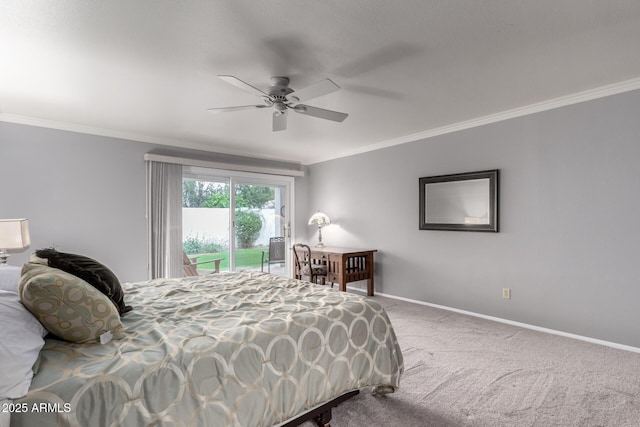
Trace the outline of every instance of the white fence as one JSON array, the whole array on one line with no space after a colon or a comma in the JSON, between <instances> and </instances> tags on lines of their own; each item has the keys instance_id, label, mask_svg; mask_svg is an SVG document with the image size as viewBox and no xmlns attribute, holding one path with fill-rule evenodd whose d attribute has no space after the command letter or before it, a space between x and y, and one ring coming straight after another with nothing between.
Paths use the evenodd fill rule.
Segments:
<instances>
[{"instance_id":1,"label":"white fence","mask_svg":"<svg viewBox=\"0 0 640 427\"><path fill-rule=\"evenodd\" d=\"M197 237L202 240L208 241L209 240L222 244L228 247L229 241L229 208L183 208L182 212L183 234L183 239L190 237ZM273 209L263 209L258 212L260 214L262 222L262 228L259 236L255 243L256 246L267 246L270 237L282 235L279 229L276 231L275 210Z\"/></svg>"}]
</instances>

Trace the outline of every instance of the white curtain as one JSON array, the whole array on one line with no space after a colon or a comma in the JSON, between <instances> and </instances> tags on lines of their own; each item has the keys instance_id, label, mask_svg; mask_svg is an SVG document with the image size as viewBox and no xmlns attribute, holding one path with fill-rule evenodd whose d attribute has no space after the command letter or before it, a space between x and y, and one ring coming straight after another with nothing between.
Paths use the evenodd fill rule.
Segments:
<instances>
[{"instance_id":1,"label":"white curtain","mask_svg":"<svg viewBox=\"0 0 640 427\"><path fill-rule=\"evenodd\" d=\"M147 161L148 183L148 218L150 243L149 264L149 274L151 279L159 278L182 277L182 269L182 165L152 161Z\"/></svg>"}]
</instances>

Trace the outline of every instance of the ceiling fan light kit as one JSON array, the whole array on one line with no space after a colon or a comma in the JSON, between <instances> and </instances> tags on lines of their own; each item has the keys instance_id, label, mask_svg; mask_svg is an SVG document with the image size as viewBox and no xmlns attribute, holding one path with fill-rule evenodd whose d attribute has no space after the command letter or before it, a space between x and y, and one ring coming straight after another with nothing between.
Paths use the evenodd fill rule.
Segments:
<instances>
[{"instance_id":1,"label":"ceiling fan light kit","mask_svg":"<svg viewBox=\"0 0 640 427\"><path fill-rule=\"evenodd\" d=\"M348 114L297 103L335 92L341 88L329 79L324 79L298 91L293 90L289 85L289 77L270 77L271 85L266 92L259 89L231 75L218 75L222 80L256 96L261 97L265 104L213 108L206 110L212 112L229 112L260 108L274 107L272 127L273 132L287 130L287 113L289 109L301 114L332 121L341 122L348 117Z\"/></svg>"}]
</instances>

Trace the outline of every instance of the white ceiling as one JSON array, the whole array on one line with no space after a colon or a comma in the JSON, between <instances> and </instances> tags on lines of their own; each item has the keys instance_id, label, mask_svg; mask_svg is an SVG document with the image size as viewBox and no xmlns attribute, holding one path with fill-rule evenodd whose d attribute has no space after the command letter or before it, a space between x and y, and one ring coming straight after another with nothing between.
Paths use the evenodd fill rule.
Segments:
<instances>
[{"instance_id":1,"label":"white ceiling","mask_svg":"<svg viewBox=\"0 0 640 427\"><path fill-rule=\"evenodd\" d=\"M544 102L560 98L561 102L583 99L569 96L578 92L588 98L640 87L640 1L634 0L465 0L188 0L1 0L0 5L0 120L38 125L212 151L291 161L307 164L406 141L507 115L560 104ZM270 76L289 76L294 90L328 77L343 88L337 92L308 101L308 105L349 113L343 124L290 113L288 131L271 133L271 110L264 109L220 114L206 113L207 108L260 103L260 99L216 78L217 74L231 74L261 89L267 89Z\"/></svg>"}]
</instances>

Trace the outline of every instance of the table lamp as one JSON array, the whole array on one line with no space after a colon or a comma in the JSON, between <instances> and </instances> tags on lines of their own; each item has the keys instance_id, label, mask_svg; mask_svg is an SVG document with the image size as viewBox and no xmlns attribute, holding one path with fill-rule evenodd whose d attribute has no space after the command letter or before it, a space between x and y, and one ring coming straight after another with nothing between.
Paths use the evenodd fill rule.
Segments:
<instances>
[{"instance_id":1,"label":"table lamp","mask_svg":"<svg viewBox=\"0 0 640 427\"><path fill-rule=\"evenodd\" d=\"M317 225L319 234L318 235L318 244L315 246L318 248L322 248L325 246L322 242L322 237L321 230L323 225L326 225L331 223L330 219L327 215L323 213L318 211L317 213L313 214L309 220L308 225Z\"/></svg>"},{"instance_id":2,"label":"table lamp","mask_svg":"<svg viewBox=\"0 0 640 427\"><path fill-rule=\"evenodd\" d=\"M6 250L13 249L24 249L29 246L30 240L27 219L0 219L0 266L5 265L9 255Z\"/></svg>"}]
</instances>

